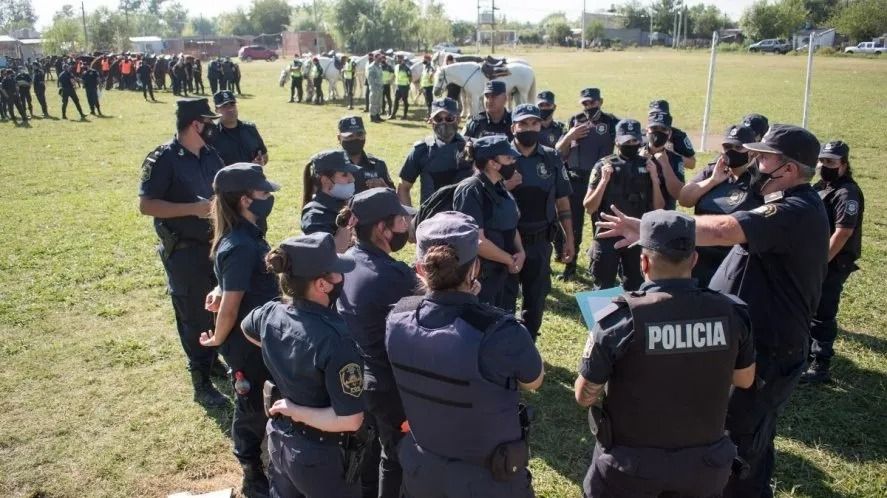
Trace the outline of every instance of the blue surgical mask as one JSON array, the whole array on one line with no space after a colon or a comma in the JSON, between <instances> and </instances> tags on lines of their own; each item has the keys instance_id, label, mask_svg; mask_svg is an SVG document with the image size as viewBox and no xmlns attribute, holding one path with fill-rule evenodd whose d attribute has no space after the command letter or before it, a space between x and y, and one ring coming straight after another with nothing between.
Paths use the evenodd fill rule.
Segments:
<instances>
[{"instance_id":1,"label":"blue surgical mask","mask_svg":"<svg viewBox=\"0 0 887 498\"><path fill-rule=\"evenodd\" d=\"M354 181L349 183L334 183L334 184L330 192L331 196L337 199L346 200L350 198L354 195L355 191L355 185Z\"/></svg>"}]
</instances>

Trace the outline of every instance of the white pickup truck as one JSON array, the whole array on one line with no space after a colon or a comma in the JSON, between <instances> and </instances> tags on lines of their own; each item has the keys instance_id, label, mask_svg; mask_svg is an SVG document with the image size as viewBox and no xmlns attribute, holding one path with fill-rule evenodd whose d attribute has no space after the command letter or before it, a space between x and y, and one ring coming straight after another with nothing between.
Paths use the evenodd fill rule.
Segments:
<instances>
[{"instance_id":1,"label":"white pickup truck","mask_svg":"<svg viewBox=\"0 0 887 498\"><path fill-rule=\"evenodd\" d=\"M883 45L878 45L874 42L863 42L855 46L847 47L844 52L852 54L858 53L863 54L870 54L879 55L887 50Z\"/></svg>"}]
</instances>

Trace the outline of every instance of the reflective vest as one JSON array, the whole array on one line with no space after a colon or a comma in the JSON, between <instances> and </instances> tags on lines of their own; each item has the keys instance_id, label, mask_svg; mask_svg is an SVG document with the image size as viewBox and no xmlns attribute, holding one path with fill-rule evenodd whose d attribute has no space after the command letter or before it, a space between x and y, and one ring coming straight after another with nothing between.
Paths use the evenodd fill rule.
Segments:
<instances>
[{"instance_id":1,"label":"reflective vest","mask_svg":"<svg viewBox=\"0 0 887 498\"><path fill-rule=\"evenodd\" d=\"M355 64L353 61L349 60L345 65L343 71L343 79L348 80L352 80L354 76Z\"/></svg>"},{"instance_id":2,"label":"reflective vest","mask_svg":"<svg viewBox=\"0 0 887 498\"><path fill-rule=\"evenodd\" d=\"M131 73L132 67L132 63L129 61L124 61L121 65L121 73L124 75L128 75Z\"/></svg>"},{"instance_id":3,"label":"reflective vest","mask_svg":"<svg viewBox=\"0 0 887 498\"><path fill-rule=\"evenodd\" d=\"M422 73L420 80L420 87L433 87L433 78L434 72L433 67L429 65L424 67Z\"/></svg>"},{"instance_id":4,"label":"reflective vest","mask_svg":"<svg viewBox=\"0 0 887 498\"><path fill-rule=\"evenodd\" d=\"M394 72L383 69L383 75L382 79L383 85L389 85L393 82L394 78Z\"/></svg>"},{"instance_id":5,"label":"reflective vest","mask_svg":"<svg viewBox=\"0 0 887 498\"><path fill-rule=\"evenodd\" d=\"M403 64L401 64L396 67L396 78L398 86L409 86L411 79L411 73L409 69Z\"/></svg>"},{"instance_id":6,"label":"reflective vest","mask_svg":"<svg viewBox=\"0 0 887 498\"><path fill-rule=\"evenodd\" d=\"M101 63L101 68L103 72L106 72L110 70L110 65L108 60L107 59L103 59Z\"/></svg>"},{"instance_id":7,"label":"reflective vest","mask_svg":"<svg viewBox=\"0 0 887 498\"><path fill-rule=\"evenodd\" d=\"M298 78L302 77L302 66L300 62L298 65L294 62L290 67L290 76L293 78Z\"/></svg>"}]
</instances>

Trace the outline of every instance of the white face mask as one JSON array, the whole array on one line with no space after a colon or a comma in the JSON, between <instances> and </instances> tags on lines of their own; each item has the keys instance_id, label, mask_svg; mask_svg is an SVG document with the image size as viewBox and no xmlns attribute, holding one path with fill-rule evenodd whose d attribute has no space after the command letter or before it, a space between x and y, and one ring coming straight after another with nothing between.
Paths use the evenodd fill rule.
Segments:
<instances>
[{"instance_id":1,"label":"white face mask","mask_svg":"<svg viewBox=\"0 0 887 498\"><path fill-rule=\"evenodd\" d=\"M334 183L334 184L330 192L330 195L335 198L342 200L346 200L350 198L354 195L355 191L355 185L354 181L349 183Z\"/></svg>"}]
</instances>

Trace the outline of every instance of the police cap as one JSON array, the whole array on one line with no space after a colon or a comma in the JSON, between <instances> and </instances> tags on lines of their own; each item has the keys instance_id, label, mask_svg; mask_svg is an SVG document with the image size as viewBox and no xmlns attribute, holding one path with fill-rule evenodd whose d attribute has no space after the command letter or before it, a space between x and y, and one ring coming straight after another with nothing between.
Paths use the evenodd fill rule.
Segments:
<instances>
[{"instance_id":1,"label":"police cap","mask_svg":"<svg viewBox=\"0 0 887 498\"><path fill-rule=\"evenodd\" d=\"M722 144L730 144L736 146L743 146L746 144L755 142L756 138L755 131L750 127L743 125L732 125L726 129L725 135L722 141Z\"/></svg>"},{"instance_id":2,"label":"police cap","mask_svg":"<svg viewBox=\"0 0 887 498\"><path fill-rule=\"evenodd\" d=\"M314 155L310 160L313 166L313 170L314 174L318 174L338 172L356 173L360 170L346 158L344 151L339 149L333 149L320 152Z\"/></svg>"},{"instance_id":3,"label":"police cap","mask_svg":"<svg viewBox=\"0 0 887 498\"><path fill-rule=\"evenodd\" d=\"M811 168L815 166L819 157L820 143L812 133L803 128L792 125L774 124L768 130L760 142L746 143L745 148L753 151L769 153L777 153Z\"/></svg>"},{"instance_id":4,"label":"police cap","mask_svg":"<svg viewBox=\"0 0 887 498\"><path fill-rule=\"evenodd\" d=\"M546 90L538 93L536 97L536 101L537 105L544 102L553 105L555 104L555 93Z\"/></svg>"},{"instance_id":5,"label":"police cap","mask_svg":"<svg viewBox=\"0 0 887 498\"><path fill-rule=\"evenodd\" d=\"M632 119L621 119L616 126L616 131L615 142L620 145L630 140L634 139L640 141L642 140L640 123L636 120Z\"/></svg>"},{"instance_id":6,"label":"police cap","mask_svg":"<svg viewBox=\"0 0 887 498\"><path fill-rule=\"evenodd\" d=\"M355 194L349 201L352 215L358 225L372 224L396 215L412 216L416 213L415 209L402 205L396 193L392 189L384 187L376 187Z\"/></svg>"},{"instance_id":7,"label":"police cap","mask_svg":"<svg viewBox=\"0 0 887 498\"><path fill-rule=\"evenodd\" d=\"M417 251L417 257L419 261L423 261L426 253L430 248L444 245L452 247L456 253L459 264L463 265L474 260L478 255L479 235L479 228L474 219L464 213L452 211L446 211L437 214L421 222L416 229Z\"/></svg>"},{"instance_id":8,"label":"police cap","mask_svg":"<svg viewBox=\"0 0 887 498\"><path fill-rule=\"evenodd\" d=\"M593 101L601 100L601 94L600 89L596 88L586 88L580 91L580 101L592 100Z\"/></svg>"},{"instance_id":9,"label":"police cap","mask_svg":"<svg viewBox=\"0 0 887 498\"><path fill-rule=\"evenodd\" d=\"M509 141L506 135L496 134L482 137L473 141L474 155L475 159L480 160L486 160L501 155L511 156L517 158L520 154Z\"/></svg>"},{"instance_id":10,"label":"police cap","mask_svg":"<svg viewBox=\"0 0 887 498\"><path fill-rule=\"evenodd\" d=\"M836 160L842 159L846 160L849 156L849 145L842 141L839 140L835 141L831 141L825 144L819 154L819 158L835 159Z\"/></svg>"},{"instance_id":11,"label":"police cap","mask_svg":"<svg viewBox=\"0 0 887 498\"><path fill-rule=\"evenodd\" d=\"M637 245L675 259L687 259L695 249L696 236L695 231L695 219L688 215L672 210L659 209L647 212L641 217L639 239Z\"/></svg>"},{"instance_id":12,"label":"police cap","mask_svg":"<svg viewBox=\"0 0 887 498\"><path fill-rule=\"evenodd\" d=\"M181 121L186 122L207 118L212 119L217 119L221 116L213 112L209 107L207 98L181 98L176 101L177 108L176 113L177 118Z\"/></svg>"},{"instance_id":13,"label":"police cap","mask_svg":"<svg viewBox=\"0 0 887 498\"><path fill-rule=\"evenodd\" d=\"M485 86L484 95L500 95L506 93L506 86L504 82L496 80L487 81Z\"/></svg>"},{"instance_id":14,"label":"police cap","mask_svg":"<svg viewBox=\"0 0 887 498\"><path fill-rule=\"evenodd\" d=\"M536 105L530 104L519 104L512 112L512 121L517 122L533 118L541 120L541 110Z\"/></svg>"},{"instance_id":15,"label":"police cap","mask_svg":"<svg viewBox=\"0 0 887 498\"><path fill-rule=\"evenodd\" d=\"M648 127L662 127L671 128L672 123L672 119L671 115L665 112L659 111L654 111L649 113L648 118Z\"/></svg>"},{"instance_id":16,"label":"police cap","mask_svg":"<svg viewBox=\"0 0 887 498\"><path fill-rule=\"evenodd\" d=\"M347 273L355 268L355 261L349 256L337 253L334 237L330 234L325 232L317 232L312 234L293 237L287 239L281 243L280 247L287 255L290 265L289 274L296 277L304 277L308 278L317 277L330 273Z\"/></svg>"},{"instance_id":17,"label":"police cap","mask_svg":"<svg viewBox=\"0 0 887 498\"><path fill-rule=\"evenodd\" d=\"M753 113L745 116L742 121L743 125L750 127L754 130L757 136L763 136L767 131L769 127L769 121L767 117L760 114Z\"/></svg>"},{"instance_id":18,"label":"police cap","mask_svg":"<svg viewBox=\"0 0 887 498\"><path fill-rule=\"evenodd\" d=\"M458 116L459 112L457 102L453 99L448 97L444 97L446 98L436 100L432 102L430 118L441 112L447 112L454 116Z\"/></svg>"},{"instance_id":19,"label":"police cap","mask_svg":"<svg viewBox=\"0 0 887 498\"><path fill-rule=\"evenodd\" d=\"M654 100L649 103L649 108L650 112L663 112L670 115L670 106L668 101L663 99L657 99L659 100Z\"/></svg>"},{"instance_id":20,"label":"police cap","mask_svg":"<svg viewBox=\"0 0 887 498\"><path fill-rule=\"evenodd\" d=\"M365 133L365 129L363 121L360 116L345 116L340 119L338 123L338 132L343 136L349 136L356 133Z\"/></svg>"},{"instance_id":21,"label":"police cap","mask_svg":"<svg viewBox=\"0 0 887 498\"><path fill-rule=\"evenodd\" d=\"M270 181L264 176L263 167L257 164L243 162L229 165L218 171L214 178L213 187L216 192L221 193L251 191L253 190L271 192L279 190L280 188L279 184Z\"/></svg>"},{"instance_id":22,"label":"police cap","mask_svg":"<svg viewBox=\"0 0 887 498\"><path fill-rule=\"evenodd\" d=\"M236 103L236 98L233 92L229 90L221 90L214 94L214 103L216 107L222 106L228 103Z\"/></svg>"}]
</instances>

